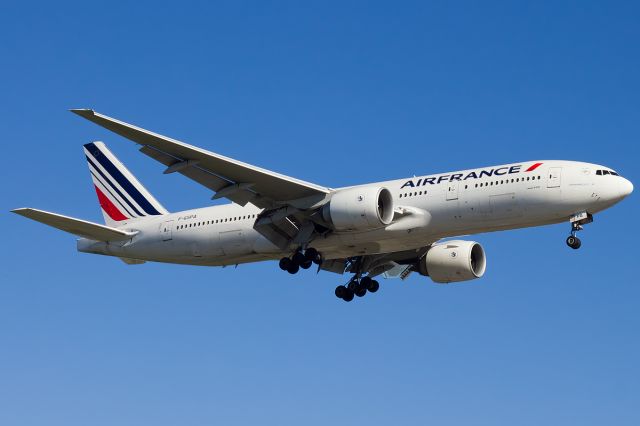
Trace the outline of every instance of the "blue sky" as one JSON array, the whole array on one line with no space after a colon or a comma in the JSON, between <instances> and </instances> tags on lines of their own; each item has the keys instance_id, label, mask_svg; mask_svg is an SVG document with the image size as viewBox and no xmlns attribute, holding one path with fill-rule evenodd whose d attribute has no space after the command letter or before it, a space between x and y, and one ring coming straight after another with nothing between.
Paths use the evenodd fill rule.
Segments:
<instances>
[{"instance_id":1,"label":"blue sky","mask_svg":"<svg viewBox=\"0 0 640 426\"><path fill-rule=\"evenodd\" d=\"M166 207L172 211L210 204L210 192L180 176L163 176L160 166L137 152L134 145L66 111L84 106L241 160L330 187L533 159L575 159L608 165L639 185L640 11L636 2L300 2L138 2L131 3L57 2L3 5L0 15L0 107L4 157L2 168L2 280L0 284L0 424L23 425L327 424L632 425L640 424L640 327L635 194L611 210L599 214L581 235L583 247L575 252L564 246L569 224L474 236L488 250L488 273L479 281L439 287L422 277L382 282L380 292L349 304L336 300L332 290L346 278L327 273L289 276L270 263L220 269L153 264L129 267L116 259L76 253L74 238L8 213L11 208L33 206L96 221L102 220L80 146L91 140L104 140Z\"/></svg>"}]
</instances>

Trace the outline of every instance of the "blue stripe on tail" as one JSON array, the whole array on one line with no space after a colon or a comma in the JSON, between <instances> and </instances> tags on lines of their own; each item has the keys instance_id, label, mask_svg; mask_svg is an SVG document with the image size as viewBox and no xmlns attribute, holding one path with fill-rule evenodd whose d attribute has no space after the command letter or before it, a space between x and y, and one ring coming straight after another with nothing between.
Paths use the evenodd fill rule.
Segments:
<instances>
[{"instance_id":1,"label":"blue stripe on tail","mask_svg":"<svg viewBox=\"0 0 640 426\"><path fill-rule=\"evenodd\" d=\"M162 215L151 204L104 154L100 150L94 143L89 143L84 145L91 154L110 175L143 210L149 215ZM132 205L131 207L136 210ZM141 214L136 211L137 214Z\"/></svg>"}]
</instances>

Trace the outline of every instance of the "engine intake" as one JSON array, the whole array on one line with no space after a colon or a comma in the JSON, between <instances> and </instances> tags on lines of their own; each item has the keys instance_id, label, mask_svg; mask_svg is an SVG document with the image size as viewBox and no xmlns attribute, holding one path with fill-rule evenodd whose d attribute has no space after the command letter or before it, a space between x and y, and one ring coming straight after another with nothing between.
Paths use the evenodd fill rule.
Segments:
<instances>
[{"instance_id":1,"label":"engine intake","mask_svg":"<svg viewBox=\"0 0 640 426\"><path fill-rule=\"evenodd\" d=\"M471 241L453 240L433 245L419 262L419 272L423 275L430 276L433 281L437 283L447 283L464 281L479 278L484 274L486 267L486 258L484 249L479 243Z\"/></svg>"},{"instance_id":2,"label":"engine intake","mask_svg":"<svg viewBox=\"0 0 640 426\"><path fill-rule=\"evenodd\" d=\"M322 215L324 220L332 224L335 229L340 231L355 230L366 230L373 229L388 225L392 222L394 214L393 198L389 190L382 187L368 187L357 187L340 190L333 194L331 199L322 209Z\"/></svg>"}]
</instances>

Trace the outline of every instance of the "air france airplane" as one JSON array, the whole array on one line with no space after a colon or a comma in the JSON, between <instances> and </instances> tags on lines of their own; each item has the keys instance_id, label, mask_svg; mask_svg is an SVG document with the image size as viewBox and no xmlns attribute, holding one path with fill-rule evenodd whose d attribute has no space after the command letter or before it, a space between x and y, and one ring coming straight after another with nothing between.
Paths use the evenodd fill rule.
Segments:
<instances>
[{"instance_id":1,"label":"air france airplane","mask_svg":"<svg viewBox=\"0 0 640 426\"><path fill-rule=\"evenodd\" d=\"M316 264L319 270L351 275L348 283L335 288L335 295L346 302L379 290L377 277L406 279L413 271L438 283L450 283L481 278L486 268L485 251L479 243L450 237L567 222L571 225L566 244L576 250L582 244L576 233L593 220L593 215L616 204L632 192L633 184L608 167L575 161L538 160L332 189L276 173L165 137L87 109L71 111L140 145L141 152L166 166L164 174L179 173L211 190L213 199L225 198L232 203L172 213L165 209L101 141L84 144L84 151L97 196L105 221L104 225L31 208L19 208L12 212L81 237L77 242L77 251L118 257L128 264L140 264L147 261L210 266L236 265L251 262L278 260L280 269L292 274Z\"/></svg>"}]
</instances>

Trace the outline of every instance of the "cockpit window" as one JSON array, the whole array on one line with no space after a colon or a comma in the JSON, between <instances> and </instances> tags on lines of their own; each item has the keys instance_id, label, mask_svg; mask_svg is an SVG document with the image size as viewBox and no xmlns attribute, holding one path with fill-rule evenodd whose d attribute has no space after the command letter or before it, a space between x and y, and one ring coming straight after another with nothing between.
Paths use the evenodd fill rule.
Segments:
<instances>
[{"instance_id":1,"label":"cockpit window","mask_svg":"<svg viewBox=\"0 0 640 426\"><path fill-rule=\"evenodd\" d=\"M616 172L612 170L596 170L596 175L609 175L618 176L620 175Z\"/></svg>"}]
</instances>

